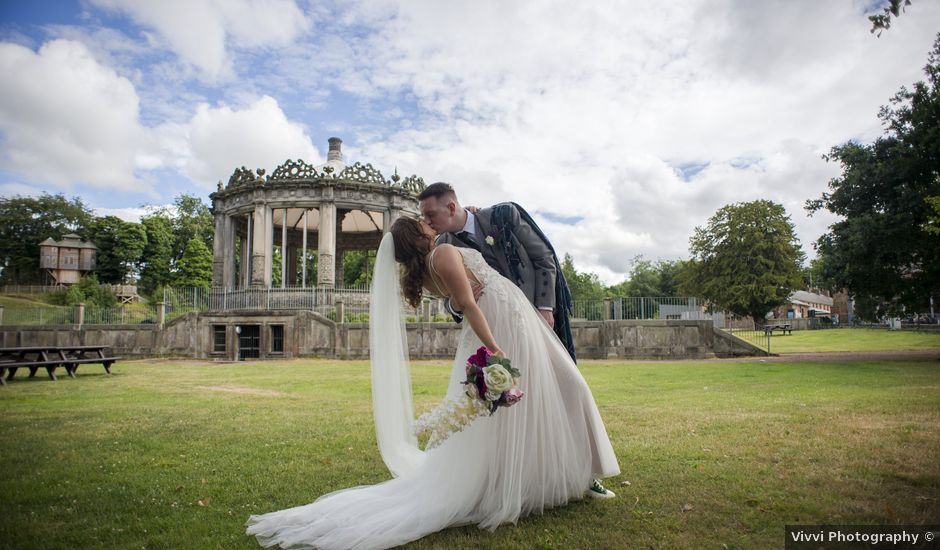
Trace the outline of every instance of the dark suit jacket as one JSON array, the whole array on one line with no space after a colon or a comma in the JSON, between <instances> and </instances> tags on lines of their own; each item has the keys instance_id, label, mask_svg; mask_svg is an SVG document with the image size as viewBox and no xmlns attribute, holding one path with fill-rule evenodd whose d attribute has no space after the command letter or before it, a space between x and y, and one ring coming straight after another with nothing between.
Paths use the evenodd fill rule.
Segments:
<instances>
[{"instance_id":1,"label":"dark suit jacket","mask_svg":"<svg viewBox=\"0 0 940 550\"><path fill-rule=\"evenodd\" d=\"M533 230L530 225L521 219L517 210L513 205L511 224L513 228L512 236L521 260L520 271L521 280L514 280L534 306L541 308L555 308L555 282L556 274L554 253ZM513 280L508 261L502 248L497 241L492 246L486 242L487 236L497 240L497 229L493 226L492 219L493 207L479 210L475 215L477 241L480 245L482 254L487 263L504 276ZM461 247L471 246L451 233L442 233L437 238L437 244L447 243Z\"/></svg>"}]
</instances>

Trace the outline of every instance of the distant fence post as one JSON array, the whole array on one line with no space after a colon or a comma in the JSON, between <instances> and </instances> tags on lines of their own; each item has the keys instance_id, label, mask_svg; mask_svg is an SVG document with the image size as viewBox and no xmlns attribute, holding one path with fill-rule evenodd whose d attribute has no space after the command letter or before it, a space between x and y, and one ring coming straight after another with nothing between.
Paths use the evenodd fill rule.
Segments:
<instances>
[{"instance_id":1,"label":"distant fence post","mask_svg":"<svg viewBox=\"0 0 940 550\"><path fill-rule=\"evenodd\" d=\"M608 297L603 300L603 307L602 318L605 322L611 320L611 301Z\"/></svg>"},{"instance_id":2,"label":"distant fence post","mask_svg":"<svg viewBox=\"0 0 940 550\"><path fill-rule=\"evenodd\" d=\"M4 306L2 305L0 305L0 326L2 326L3 322L3 318Z\"/></svg>"},{"instance_id":3,"label":"distant fence post","mask_svg":"<svg viewBox=\"0 0 940 550\"><path fill-rule=\"evenodd\" d=\"M422 306L422 316L425 322L430 322L432 318L431 309L431 304L430 300L425 300Z\"/></svg>"},{"instance_id":4,"label":"distant fence post","mask_svg":"<svg viewBox=\"0 0 940 550\"><path fill-rule=\"evenodd\" d=\"M79 303L75 305L75 323L80 330L84 323L85 309L85 303Z\"/></svg>"},{"instance_id":5,"label":"distant fence post","mask_svg":"<svg viewBox=\"0 0 940 550\"><path fill-rule=\"evenodd\" d=\"M166 302L159 302L155 305L157 305L157 324L158 328L162 329L164 328L166 311Z\"/></svg>"},{"instance_id":6,"label":"distant fence post","mask_svg":"<svg viewBox=\"0 0 940 550\"><path fill-rule=\"evenodd\" d=\"M335 300L336 322L339 323L345 323L345 308L344 301L342 298L338 298Z\"/></svg>"}]
</instances>

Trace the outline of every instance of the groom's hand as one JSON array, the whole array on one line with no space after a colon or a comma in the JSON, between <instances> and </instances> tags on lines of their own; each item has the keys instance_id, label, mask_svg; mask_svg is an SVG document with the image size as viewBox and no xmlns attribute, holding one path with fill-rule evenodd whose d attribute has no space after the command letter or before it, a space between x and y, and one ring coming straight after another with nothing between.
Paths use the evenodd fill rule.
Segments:
<instances>
[{"instance_id":1,"label":"groom's hand","mask_svg":"<svg viewBox=\"0 0 940 550\"><path fill-rule=\"evenodd\" d=\"M539 309L538 311L549 327L554 328L554 315L552 310L543 309Z\"/></svg>"}]
</instances>

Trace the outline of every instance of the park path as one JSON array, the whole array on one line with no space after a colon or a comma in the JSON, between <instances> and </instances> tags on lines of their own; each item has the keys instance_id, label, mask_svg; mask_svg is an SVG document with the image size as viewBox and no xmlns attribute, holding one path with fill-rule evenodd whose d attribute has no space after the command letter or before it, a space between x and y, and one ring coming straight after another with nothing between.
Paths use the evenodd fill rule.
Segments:
<instances>
[{"instance_id":1,"label":"park path","mask_svg":"<svg viewBox=\"0 0 940 550\"><path fill-rule=\"evenodd\" d=\"M762 358L769 362L820 361L878 360L928 359L935 359L940 360L940 349L926 349L922 350L907 350L848 352L818 352L806 353L802 352L786 353L770 357Z\"/></svg>"}]
</instances>

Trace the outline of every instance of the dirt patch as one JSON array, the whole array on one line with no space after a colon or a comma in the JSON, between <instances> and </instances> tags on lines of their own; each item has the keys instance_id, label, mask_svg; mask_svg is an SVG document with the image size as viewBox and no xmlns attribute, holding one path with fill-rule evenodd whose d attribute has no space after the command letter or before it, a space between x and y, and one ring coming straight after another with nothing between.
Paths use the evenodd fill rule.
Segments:
<instances>
[{"instance_id":1,"label":"dirt patch","mask_svg":"<svg viewBox=\"0 0 940 550\"><path fill-rule=\"evenodd\" d=\"M269 390L256 388L231 386L198 386L197 389L230 393L268 397L287 397L289 394L273 390Z\"/></svg>"}]
</instances>

